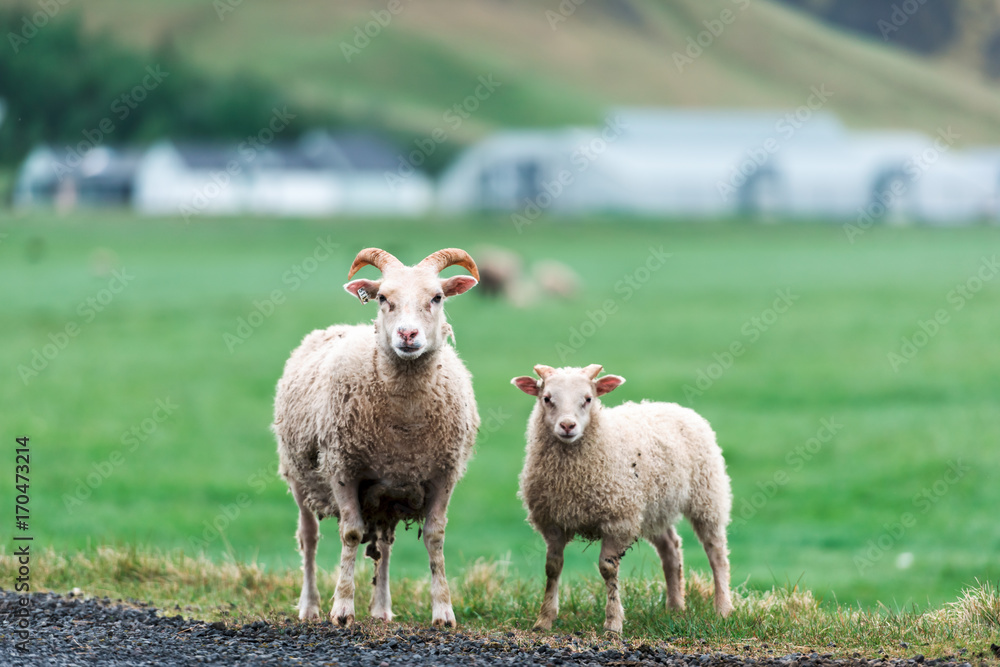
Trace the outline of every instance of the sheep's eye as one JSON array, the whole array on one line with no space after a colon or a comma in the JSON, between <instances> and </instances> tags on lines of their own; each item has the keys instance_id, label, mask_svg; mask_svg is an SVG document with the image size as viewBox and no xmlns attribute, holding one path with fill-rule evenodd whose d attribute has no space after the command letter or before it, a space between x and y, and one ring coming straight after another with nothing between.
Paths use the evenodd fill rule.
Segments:
<instances>
[{"instance_id":1,"label":"sheep's eye","mask_svg":"<svg viewBox=\"0 0 1000 667\"><path fill-rule=\"evenodd\" d=\"M588 404L590 404L592 400L592 397L588 396L586 397L585 398L585 402L584 400L585 405Z\"/></svg>"},{"instance_id":2,"label":"sheep's eye","mask_svg":"<svg viewBox=\"0 0 1000 667\"><path fill-rule=\"evenodd\" d=\"M545 404L551 404L551 397L547 395L543 397L543 400Z\"/></svg>"},{"instance_id":3,"label":"sheep's eye","mask_svg":"<svg viewBox=\"0 0 1000 667\"><path fill-rule=\"evenodd\" d=\"M443 295L439 294L432 298L431 302L434 304L439 304L441 303L443 299Z\"/></svg>"},{"instance_id":4,"label":"sheep's eye","mask_svg":"<svg viewBox=\"0 0 1000 667\"><path fill-rule=\"evenodd\" d=\"M388 299L384 296L380 294L377 298L380 305L386 304Z\"/></svg>"}]
</instances>

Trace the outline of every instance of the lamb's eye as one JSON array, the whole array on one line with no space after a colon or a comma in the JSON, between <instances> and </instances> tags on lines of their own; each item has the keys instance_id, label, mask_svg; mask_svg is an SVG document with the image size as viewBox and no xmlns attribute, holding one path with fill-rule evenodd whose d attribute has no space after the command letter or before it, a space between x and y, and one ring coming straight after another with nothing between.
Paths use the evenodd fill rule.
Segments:
<instances>
[{"instance_id":1,"label":"lamb's eye","mask_svg":"<svg viewBox=\"0 0 1000 667\"><path fill-rule=\"evenodd\" d=\"M380 294L377 298L380 305L383 304L387 303L387 301L386 297Z\"/></svg>"},{"instance_id":2,"label":"lamb's eye","mask_svg":"<svg viewBox=\"0 0 1000 667\"><path fill-rule=\"evenodd\" d=\"M584 400L585 405L588 404L590 404L592 400L592 397L588 396L586 397L585 398L585 402Z\"/></svg>"},{"instance_id":3,"label":"lamb's eye","mask_svg":"<svg viewBox=\"0 0 1000 667\"><path fill-rule=\"evenodd\" d=\"M432 298L431 302L434 304L439 304L441 303L443 299L443 295L439 294Z\"/></svg>"},{"instance_id":4,"label":"lamb's eye","mask_svg":"<svg viewBox=\"0 0 1000 667\"><path fill-rule=\"evenodd\" d=\"M546 404L551 404L551 397L547 395L543 397L543 402Z\"/></svg>"}]
</instances>

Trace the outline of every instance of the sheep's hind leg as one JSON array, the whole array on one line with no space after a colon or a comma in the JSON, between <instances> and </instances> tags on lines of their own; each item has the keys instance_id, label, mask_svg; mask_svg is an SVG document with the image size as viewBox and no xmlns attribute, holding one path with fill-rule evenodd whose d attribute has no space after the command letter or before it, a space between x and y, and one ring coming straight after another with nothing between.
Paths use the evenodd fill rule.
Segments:
<instances>
[{"instance_id":1,"label":"sheep's hind leg","mask_svg":"<svg viewBox=\"0 0 1000 667\"><path fill-rule=\"evenodd\" d=\"M605 632L622 633L624 619L624 612L619 590L618 577L619 566L621 558L628 545L606 537L602 542L599 560L599 569L606 585L607 595Z\"/></svg>"},{"instance_id":2,"label":"sheep's hind leg","mask_svg":"<svg viewBox=\"0 0 1000 667\"><path fill-rule=\"evenodd\" d=\"M432 624L437 627L456 627L456 621L451 601L449 588L446 575L443 548L447 519L446 513L453 487L444 487L432 484L426 498L427 508L426 518L423 530L424 542L428 553L432 578L431 592L432 596Z\"/></svg>"},{"instance_id":3,"label":"sheep's hind leg","mask_svg":"<svg viewBox=\"0 0 1000 667\"><path fill-rule=\"evenodd\" d=\"M298 529L296 535L300 552L303 560L303 583L298 608L300 620L318 620L320 616L319 596L316 580L316 570L315 561L317 544L319 536L319 523L314 513L305 507L305 496L294 482L290 482L290 487L299 509L299 516Z\"/></svg>"},{"instance_id":4,"label":"sheep's hind leg","mask_svg":"<svg viewBox=\"0 0 1000 667\"><path fill-rule=\"evenodd\" d=\"M667 608L683 610L685 606L685 597L682 547L682 540L672 525L666 532L650 540L651 544L655 547L661 559L667 587Z\"/></svg>"},{"instance_id":5,"label":"sheep's hind leg","mask_svg":"<svg viewBox=\"0 0 1000 667\"><path fill-rule=\"evenodd\" d=\"M391 602L389 568L389 564L394 535L395 526L379 528L376 532L377 538L369 547L366 553L373 558L375 569L373 594L369 610L372 617L388 622L393 620L394 616L391 609Z\"/></svg>"},{"instance_id":6,"label":"sheep's hind leg","mask_svg":"<svg viewBox=\"0 0 1000 667\"><path fill-rule=\"evenodd\" d=\"M730 594L730 568L725 527L721 522L704 519L692 519L691 523L706 552L713 572L715 604L716 612L724 617L729 615L733 609Z\"/></svg>"},{"instance_id":7,"label":"sheep's hind leg","mask_svg":"<svg viewBox=\"0 0 1000 667\"><path fill-rule=\"evenodd\" d=\"M556 528L544 531L543 536L546 542L547 550L545 570L546 574L546 586L543 600L539 615L533 629L538 630L550 630L558 614L559 605L558 586L564 560L563 554L568 538L564 531Z\"/></svg>"},{"instance_id":8,"label":"sheep's hind leg","mask_svg":"<svg viewBox=\"0 0 1000 667\"><path fill-rule=\"evenodd\" d=\"M354 598L354 574L357 550L364 536L365 530L361 515L358 495L359 479L335 479L333 485L334 495L340 515L339 530L342 546L339 576L330 617L333 624L340 627L350 626L355 621Z\"/></svg>"}]
</instances>

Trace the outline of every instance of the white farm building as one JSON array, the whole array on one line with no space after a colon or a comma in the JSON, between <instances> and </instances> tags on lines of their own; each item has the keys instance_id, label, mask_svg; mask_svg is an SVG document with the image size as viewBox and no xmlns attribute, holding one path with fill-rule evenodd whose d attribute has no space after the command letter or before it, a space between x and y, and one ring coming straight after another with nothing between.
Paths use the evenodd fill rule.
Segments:
<instances>
[{"instance_id":1,"label":"white farm building","mask_svg":"<svg viewBox=\"0 0 1000 667\"><path fill-rule=\"evenodd\" d=\"M658 110L624 110L611 114L603 127L501 132L469 148L441 177L437 202L442 211L494 210L535 217L544 213L614 212L646 216L706 218L745 215L807 219L852 219L869 213L878 218L912 219L942 225L997 219L1000 152L958 150L945 135L933 137L910 131L850 131L830 112L801 114L801 110L790 112Z\"/></svg>"},{"instance_id":2,"label":"white farm building","mask_svg":"<svg viewBox=\"0 0 1000 667\"><path fill-rule=\"evenodd\" d=\"M425 213L433 202L433 186L424 175L417 173L393 183L385 175L396 169L396 154L377 138L366 136L335 137L322 133L307 135L299 143L258 147L245 144L223 147L162 142L149 149L137 168L133 206L143 214L183 216L249 214L286 216L369 215L415 216Z\"/></svg>"}]
</instances>

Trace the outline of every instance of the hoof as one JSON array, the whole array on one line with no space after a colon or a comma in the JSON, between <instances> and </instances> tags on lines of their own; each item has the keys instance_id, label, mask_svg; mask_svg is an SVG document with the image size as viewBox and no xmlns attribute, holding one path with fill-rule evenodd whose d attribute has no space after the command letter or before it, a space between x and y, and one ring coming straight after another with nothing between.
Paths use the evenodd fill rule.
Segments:
<instances>
[{"instance_id":1,"label":"hoof","mask_svg":"<svg viewBox=\"0 0 1000 667\"><path fill-rule=\"evenodd\" d=\"M385 611L375 611L371 612L371 617L373 618L387 623L392 622L395 616L392 612L387 610Z\"/></svg>"},{"instance_id":2,"label":"hoof","mask_svg":"<svg viewBox=\"0 0 1000 667\"><path fill-rule=\"evenodd\" d=\"M334 626L343 628L350 627L353 623L355 619L353 600L344 602L335 602L330 614L330 619Z\"/></svg>"},{"instance_id":3,"label":"hoof","mask_svg":"<svg viewBox=\"0 0 1000 667\"><path fill-rule=\"evenodd\" d=\"M443 604L441 605L434 605L432 620L433 627L440 628L456 628L457 624L453 609L450 604Z\"/></svg>"},{"instance_id":4,"label":"hoof","mask_svg":"<svg viewBox=\"0 0 1000 667\"><path fill-rule=\"evenodd\" d=\"M622 632L622 623L612 624L608 624L607 622L604 626L604 630L606 634L611 634L620 635Z\"/></svg>"},{"instance_id":5,"label":"hoof","mask_svg":"<svg viewBox=\"0 0 1000 667\"><path fill-rule=\"evenodd\" d=\"M532 630L538 632L546 632L551 630L552 626L552 621L545 621L540 619L533 625Z\"/></svg>"},{"instance_id":6,"label":"hoof","mask_svg":"<svg viewBox=\"0 0 1000 667\"><path fill-rule=\"evenodd\" d=\"M321 615L321 611L318 605L312 605L304 608L300 607L299 614L299 619L302 621L316 621L320 619Z\"/></svg>"}]
</instances>

